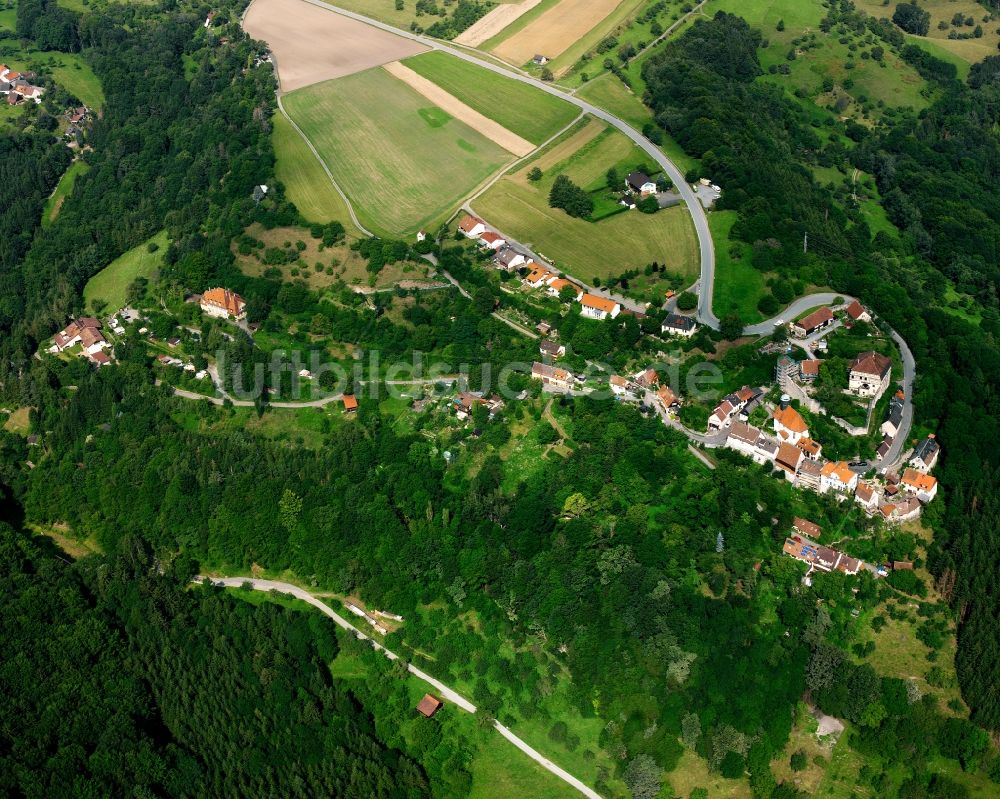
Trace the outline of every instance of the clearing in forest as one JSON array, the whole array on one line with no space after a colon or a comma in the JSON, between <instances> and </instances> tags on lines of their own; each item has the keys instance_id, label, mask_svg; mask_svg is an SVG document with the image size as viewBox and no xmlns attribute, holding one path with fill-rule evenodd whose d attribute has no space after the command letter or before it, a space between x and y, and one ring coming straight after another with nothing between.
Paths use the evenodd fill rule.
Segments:
<instances>
[{"instance_id":1,"label":"clearing in forest","mask_svg":"<svg viewBox=\"0 0 1000 799\"><path fill-rule=\"evenodd\" d=\"M253 0L242 25L249 35L267 43L275 58L281 91L288 92L323 81L355 73L425 51L426 47L417 43L299 0Z\"/></svg>"}]
</instances>

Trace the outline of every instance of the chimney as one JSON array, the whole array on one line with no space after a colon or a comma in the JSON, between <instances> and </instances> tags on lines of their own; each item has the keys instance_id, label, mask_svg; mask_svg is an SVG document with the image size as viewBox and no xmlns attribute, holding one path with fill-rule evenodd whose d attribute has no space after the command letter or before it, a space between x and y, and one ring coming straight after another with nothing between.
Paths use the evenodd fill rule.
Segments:
<instances>
[{"instance_id":1,"label":"chimney","mask_svg":"<svg viewBox=\"0 0 1000 799\"><path fill-rule=\"evenodd\" d=\"M787 394L782 394L780 398L780 408L783 410L788 408L790 401L790 396Z\"/></svg>"}]
</instances>

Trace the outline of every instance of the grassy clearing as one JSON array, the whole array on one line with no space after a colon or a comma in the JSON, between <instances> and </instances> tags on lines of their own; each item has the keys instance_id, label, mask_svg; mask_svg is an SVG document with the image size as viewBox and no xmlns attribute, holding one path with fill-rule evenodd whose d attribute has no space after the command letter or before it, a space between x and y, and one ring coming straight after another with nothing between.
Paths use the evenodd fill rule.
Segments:
<instances>
[{"instance_id":1,"label":"grassy clearing","mask_svg":"<svg viewBox=\"0 0 1000 799\"><path fill-rule=\"evenodd\" d=\"M747 3L742 0L712 0L705 9L712 15L720 10L743 16L751 26L759 28L770 45L760 53L761 66L766 70L773 66L788 65L789 75L766 75L763 79L784 87L790 92L804 91L820 106L833 108L841 97L850 104L836 112L862 118L877 115L877 105L923 108L929 103L925 92L927 85L917 72L883 46L884 58L882 64L862 57L879 41L872 35L859 36L836 28L826 35L818 28L826 10L818 3L804 3L793 0ZM792 42L808 34L815 35L817 46L808 48ZM832 79L835 85L834 91L824 91L824 79ZM877 16L886 16L886 9L878 2ZM788 52L796 50L796 59L788 61ZM784 31L776 30L779 20L785 23ZM846 90L843 83L849 79L853 84Z\"/></svg>"},{"instance_id":2,"label":"grassy clearing","mask_svg":"<svg viewBox=\"0 0 1000 799\"><path fill-rule=\"evenodd\" d=\"M30 407L24 406L13 410L6 419L3 424L3 430L25 436L30 432Z\"/></svg>"},{"instance_id":3,"label":"grassy clearing","mask_svg":"<svg viewBox=\"0 0 1000 799\"><path fill-rule=\"evenodd\" d=\"M97 76L81 55L54 51L41 51L30 48L17 48L8 44L3 61L13 69L21 71L30 69L40 72L49 72L55 82L77 97L81 102L94 109L104 105L104 94Z\"/></svg>"},{"instance_id":4,"label":"grassy clearing","mask_svg":"<svg viewBox=\"0 0 1000 799\"><path fill-rule=\"evenodd\" d=\"M675 769L665 776L673 790L673 794L660 794L681 797L689 797L695 788L707 788L709 799L749 799L751 795L747 779L731 780L710 772L706 761L690 750L686 749Z\"/></svg>"},{"instance_id":5,"label":"grassy clearing","mask_svg":"<svg viewBox=\"0 0 1000 799\"><path fill-rule=\"evenodd\" d=\"M42 227L48 227L57 217L62 205L71 194L77 178L86 173L90 170L90 165L83 161L78 160L73 162L61 178L55 189L45 205L42 215Z\"/></svg>"},{"instance_id":6,"label":"grassy clearing","mask_svg":"<svg viewBox=\"0 0 1000 799\"><path fill-rule=\"evenodd\" d=\"M757 303L767 292L765 275L753 267L750 262L750 247L742 242L730 241L728 234L739 216L735 211L714 211L709 214L709 224L715 248L716 260L716 273L714 286L713 311L720 317L735 311L746 324L762 321L763 316L757 309ZM731 248L742 253L741 257L735 258Z\"/></svg>"},{"instance_id":7,"label":"grassy clearing","mask_svg":"<svg viewBox=\"0 0 1000 799\"><path fill-rule=\"evenodd\" d=\"M328 435L338 424L346 422L340 403L334 402L320 408L271 408L262 416L258 417L255 409L242 407L226 408L206 404L202 406L187 400L178 400L171 417L178 424L188 431L211 435L227 432L248 431L270 440L315 449L322 447Z\"/></svg>"},{"instance_id":8,"label":"grassy clearing","mask_svg":"<svg viewBox=\"0 0 1000 799\"><path fill-rule=\"evenodd\" d=\"M45 525L32 523L27 523L26 527L34 534L51 539L58 547L70 557L75 560L94 554L100 554L102 549L94 536L84 538L75 535L68 525L62 523Z\"/></svg>"},{"instance_id":9,"label":"grassy clearing","mask_svg":"<svg viewBox=\"0 0 1000 799\"><path fill-rule=\"evenodd\" d=\"M983 21L989 12L985 7L974 0L925 0L919 5L931 15L928 37L911 37L915 41L928 41L970 64L976 63L988 56L997 54L1000 37L996 30L1000 27L1000 20L995 15L992 21ZM880 0L856 0L857 7L877 17L890 17L895 4L886 9ZM973 38L962 40L948 38L950 33L973 33L975 25L981 25L983 34L982 38ZM973 20L973 25L960 24L954 27L951 23L956 13ZM948 24L944 30L938 27L940 22Z\"/></svg>"},{"instance_id":10,"label":"grassy clearing","mask_svg":"<svg viewBox=\"0 0 1000 799\"><path fill-rule=\"evenodd\" d=\"M0 11L0 30L14 32L16 29L16 8L6 8Z\"/></svg>"},{"instance_id":11,"label":"grassy clearing","mask_svg":"<svg viewBox=\"0 0 1000 799\"><path fill-rule=\"evenodd\" d=\"M104 301L109 310L115 310L125 305L127 287L138 277L151 277L161 264L169 242L166 231L162 231L150 239L125 253L90 279L84 289L85 308L93 309L95 301ZM152 244L157 245L157 251L150 253L148 247Z\"/></svg>"},{"instance_id":12,"label":"grassy clearing","mask_svg":"<svg viewBox=\"0 0 1000 799\"><path fill-rule=\"evenodd\" d=\"M564 174L589 191L601 194L600 202L610 205L608 211L617 211L614 200L604 200L605 174L614 166L623 180L628 171L648 162L648 157L623 135L595 120L589 120L552 144L535 159L507 175L475 202L476 210L489 221L552 261L557 267L586 280L617 275L628 269L641 268L654 261L667 265L672 274L692 278L698 267L697 246L689 216L684 207L674 207L649 216L636 211L623 211L594 222L572 218L560 210L548 207L548 194L557 175ZM535 184L527 179L528 172L536 166L543 171L543 178Z\"/></svg>"},{"instance_id":13,"label":"grassy clearing","mask_svg":"<svg viewBox=\"0 0 1000 799\"><path fill-rule=\"evenodd\" d=\"M276 113L272 119L273 128L272 137L276 160L275 177L285 185L286 194L307 221L317 223L325 223L335 220L339 221L349 229L354 229L346 203L331 183L321 164L289 121L281 113Z\"/></svg>"},{"instance_id":14,"label":"grassy clearing","mask_svg":"<svg viewBox=\"0 0 1000 799\"><path fill-rule=\"evenodd\" d=\"M285 98L286 108L320 152L366 226L389 236L409 235L423 228L432 228L444 221L459 201L496 170L513 159L511 155L463 123L449 118L439 125L437 120L427 121L421 113L429 108L427 101L409 87L379 68L294 91Z\"/></svg>"},{"instance_id":15,"label":"grassy clearing","mask_svg":"<svg viewBox=\"0 0 1000 799\"><path fill-rule=\"evenodd\" d=\"M403 63L422 76L430 80L470 107L538 146L567 125L578 115L578 110L572 105L532 87L510 79L439 51L434 51L407 59Z\"/></svg>"},{"instance_id":16,"label":"grassy clearing","mask_svg":"<svg viewBox=\"0 0 1000 799\"><path fill-rule=\"evenodd\" d=\"M264 244L249 255L240 254L237 243L233 243L237 266L248 275L259 276L272 269L277 270L285 280L304 280L312 289L321 289L343 283L349 286L366 286L377 289L390 288L404 281L422 281L428 278L429 269L426 262L398 263L385 266L375 277L367 271L367 261L361 257L346 243L320 249L321 241L313 238L308 229L299 227L280 227L267 230L257 223L246 229L246 235ZM269 266L256 256L272 248L284 249L295 248L300 241L305 247L299 252L300 260L293 263ZM323 267L317 271L316 265Z\"/></svg>"}]
</instances>

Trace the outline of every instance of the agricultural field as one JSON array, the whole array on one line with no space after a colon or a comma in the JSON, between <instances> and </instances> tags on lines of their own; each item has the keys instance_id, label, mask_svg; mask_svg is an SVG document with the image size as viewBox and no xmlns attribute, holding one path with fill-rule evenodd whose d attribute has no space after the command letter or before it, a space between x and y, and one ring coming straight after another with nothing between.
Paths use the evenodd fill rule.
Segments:
<instances>
[{"instance_id":1,"label":"agricultural field","mask_svg":"<svg viewBox=\"0 0 1000 799\"><path fill-rule=\"evenodd\" d=\"M712 14L723 11L742 16L769 41L769 46L760 52L761 64L767 74L762 78L793 92L805 92L819 105L860 119L878 117L877 108L905 106L919 110L927 106L926 83L916 71L894 54L871 33L859 35L847 29L836 28L826 35L818 28L826 10L819 1L777 0L767 3L746 3L739 0L711 0L705 8ZM883 48L882 62L869 57L875 45ZM788 66L788 75L770 72ZM879 5L879 16L885 16L885 8ZM795 60L788 60L790 51L795 51ZM778 31L779 22L784 22L784 30Z\"/></svg>"},{"instance_id":2,"label":"agricultural field","mask_svg":"<svg viewBox=\"0 0 1000 799\"><path fill-rule=\"evenodd\" d=\"M498 35L522 16L540 4L541 0L522 0L518 2L510 2L497 5L475 23L454 39L456 43L471 47L475 47Z\"/></svg>"},{"instance_id":3,"label":"agricultural field","mask_svg":"<svg viewBox=\"0 0 1000 799\"><path fill-rule=\"evenodd\" d=\"M108 310L116 310L125 304L128 286L138 277L151 277L161 264L169 242L166 231L161 231L149 240L126 252L90 279L84 289L85 307L89 310L95 309L95 303L104 302ZM150 245L156 245L156 251L150 252Z\"/></svg>"},{"instance_id":4,"label":"agricultural field","mask_svg":"<svg viewBox=\"0 0 1000 799\"><path fill-rule=\"evenodd\" d=\"M586 281L616 276L629 269L641 269L651 262L665 263L671 275L692 279L698 268L698 250L693 228L686 207L665 208L652 216L620 208L612 193L605 188L608 169L615 168L623 180L628 172L642 165L649 173L648 158L626 137L593 118L575 128L532 159L504 177L473 203L476 211L492 224L534 249L541 256L551 260L557 268ZM595 215L608 215L594 222L572 217L548 206L548 195L555 178L562 173L596 197ZM542 179L533 183L527 175L535 166L543 172Z\"/></svg>"},{"instance_id":5,"label":"agricultural field","mask_svg":"<svg viewBox=\"0 0 1000 799\"><path fill-rule=\"evenodd\" d=\"M553 96L525 84L507 78L439 51L432 52L406 59L403 64L431 81L462 102L536 145L542 143L570 123L579 114L575 107Z\"/></svg>"},{"instance_id":6,"label":"agricultural field","mask_svg":"<svg viewBox=\"0 0 1000 799\"><path fill-rule=\"evenodd\" d=\"M89 171L90 165L83 161L77 159L69 167L63 175L46 204L43 210L41 222L43 227L51 225L58 215L62 205L71 194L77 178Z\"/></svg>"},{"instance_id":7,"label":"agricultural field","mask_svg":"<svg viewBox=\"0 0 1000 799\"><path fill-rule=\"evenodd\" d=\"M393 264L384 266L375 277L367 271L367 261L345 243L321 248L321 241L312 237L308 229L297 227L281 227L266 229L256 223L245 230L244 238L256 240L257 244L248 254L240 249L241 238L233 244L237 267L246 274L253 276L278 273L283 280L303 280L313 289L322 289L342 284L352 287L382 289L402 284L406 287L434 284L428 277L429 268L426 262ZM289 263L266 263L266 253L277 249L284 251L297 250L298 259Z\"/></svg>"},{"instance_id":8,"label":"agricultural field","mask_svg":"<svg viewBox=\"0 0 1000 799\"><path fill-rule=\"evenodd\" d=\"M926 37L909 36L910 40L917 43L930 42L970 64L975 63L988 56L997 55L1000 42L1000 15L991 12L976 0L922 0L919 7L930 13L930 26ZM876 17L891 17L894 6L885 7L880 0L856 0L857 7ZM949 39L950 34L973 34L976 25L981 26L982 34L981 38Z\"/></svg>"},{"instance_id":9,"label":"agricultural field","mask_svg":"<svg viewBox=\"0 0 1000 799\"><path fill-rule=\"evenodd\" d=\"M339 221L350 230L352 225L346 204L331 182L321 164L289 121L279 112L272 117L272 140L276 157L275 178L284 184L287 197L293 202L306 220L313 223L325 223L335 220Z\"/></svg>"},{"instance_id":10,"label":"agricultural field","mask_svg":"<svg viewBox=\"0 0 1000 799\"><path fill-rule=\"evenodd\" d=\"M275 56L281 90L288 92L323 81L355 73L425 51L424 46L349 18L297 0L257 0L250 7L242 25L250 36L266 42Z\"/></svg>"},{"instance_id":11,"label":"agricultural field","mask_svg":"<svg viewBox=\"0 0 1000 799\"><path fill-rule=\"evenodd\" d=\"M561 63L571 64L590 46L603 36L603 32L613 26L618 17L631 13L643 4L646 0L560 0L517 31L512 25L498 37L503 40L487 42L491 52L518 67L531 60L535 54L541 54L553 61L552 71L558 76Z\"/></svg>"},{"instance_id":12,"label":"agricultural field","mask_svg":"<svg viewBox=\"0 0 1000 799\"><path fill-rule=\"evenodd\" d=\"M431 104L424 97L380 68L365 72L302 89L284 97L286 110L311 140L350 199L363 225L387 236L405 236L443 223L456 204L489 176L514 158L481 134Z\"/></svg>"}]
</instances>

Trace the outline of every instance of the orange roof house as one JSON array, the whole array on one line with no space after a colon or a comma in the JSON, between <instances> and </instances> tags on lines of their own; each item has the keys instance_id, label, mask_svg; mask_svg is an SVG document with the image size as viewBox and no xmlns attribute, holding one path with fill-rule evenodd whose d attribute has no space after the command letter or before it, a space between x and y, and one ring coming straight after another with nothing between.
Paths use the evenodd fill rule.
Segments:
<instances>
[{"instance_id":1,"label":"orange roof house","mask_svg":"<svg viewBox=\"0 0 1000 799\"><path fill-rule=\"evenodd\" d=\"M212 288L202 294L200 304L203 311L210 315L222 317L232 317L239 319L245 317L246 309L246 302L236 293L224 288Z\"/></svg>"},{"instance_id":2,"label":"orange roof house","mask_svg":"<svg viewBox=\"0 0 1000 799\"><path fill-rule=\"evenodd\" d=\"M931 475L922 473L912 468L906 468L902 476L901 482L905 490L916 494L919 500L927 502L935 497L937 489L937 479Z\"/></svg>"},{"instance_id":3,"label":"orange roof house","mask_svg":"<svg viewBox=\"0 0 1000 799\"><path fill-rule=\"evenodd\" d=\"M590 318L603 319L608 317L615 318L620 313L621 305L613 300L587 293L583 295L580 301L582 307L581 314Z\"/></svg>"},{"instance_id":4,"label":"orange roof house","mask_svg":"<svg viewBox=\"0 0 1000 799\"><path fill-rule=\"evenodd\" d=\"M357 398L353 395L347 395L345 394L342 399L344 412L353 412L357 410L358 406Z\"/></svg>"}]
</instances>

